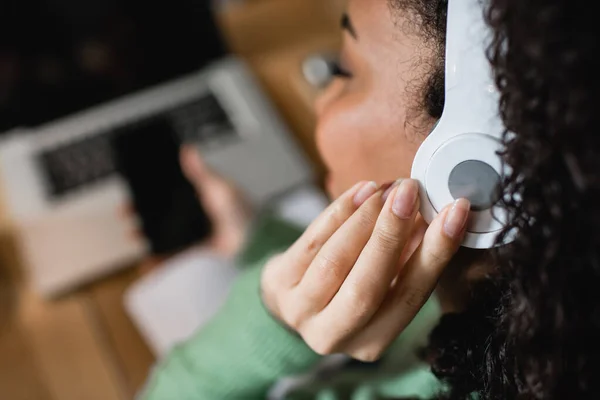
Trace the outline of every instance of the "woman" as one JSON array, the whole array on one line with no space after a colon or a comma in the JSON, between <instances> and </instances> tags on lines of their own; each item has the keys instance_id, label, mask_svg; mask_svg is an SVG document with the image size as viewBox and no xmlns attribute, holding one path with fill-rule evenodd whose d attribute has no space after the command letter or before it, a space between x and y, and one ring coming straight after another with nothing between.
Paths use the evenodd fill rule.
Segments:
<instances>
[{"instance_id":1,"label":"woman","mask_svg":"<svg viewBox=\"0 0 600 400\"><path fill-rule=\"evenodd\" d=\"M513 399L595 399L600 397L600 388L594 381L600 356L600 302L596 294L600 278L600 235L597 230L600 217L598 206L600 198L600 144L594 123L598 107L598 34L595 14L587 10L588 3L583 1L533 0L525 3L519 0L492 0L489 19L497 34L490 53L502 94L501 111L507 127L505 159L515 172L504 181L505 204L515 215L507 231L516 228L518 235L511 246L503 248L497 256L498 266L479 287L469 307L461 312L447 314L433 332L427 354L436 375L451 386L450 398Z\"/></svg>"},{"instance_id":2,"label":"woman","mask_svg":"<svg viewBox=\"0 0 600 400\"><path fill-rule=\"evenodd\" d=\"M498 254L498 271L489 278L488 289L472 303L477 306L461 315L447 316L433 336L430 356L435 359L434 370L456 388L454 398L463 399L475 392L483 399L600 399L600 387L597 383L600 358L600 302L598 295L600 280L600 139L597 124L599 82L598 78L600 42L596 15L588 10L588 3L583 1L541 0L492 0L489 20L496 33L490 55L502 95L501 110L507 129L505 159L515 172L504 181L506 205L515 217L508 229L517 228L517 240Z\"/></svg>"},{"instance_id":3,"label":"woman","mask_svg":"<svg viewBox=\"0 0 600 400\"><path fill-rule=\"evenodd\" d=\"M447 2L442 0L350 0L347 14L343 19L344 43L336 78L318 102L317 144L330 173L327 187L334 202L295 242L289 242L282 253L249 269L237 284L221 313L192 339L175 350L156 370L146 391L146 399L263 399L269 391L280 398L372 398L368 396L407 397L436 395L441 388L424 364L416 356L441 313L436 299L425 304L462 239L470 207L466 199L449 206L429 228L416 216L419 205L417 183L397 178L408 177L415 153L442 113L444 96L444 51ZM206 209L217 223L214 246L230 255L239 249L247 214L226 184L204 169L193 155L186 153L183 157L184 170L197 186ZM323 355L343 353L365 363L352 363L323 381L317 377L290 381L281 379L310 371ZM464 294L453 290L458 274L437 292L444 312L460 310ZM276 246L263 251L273 253L282 249ZM261 234L252 232L251 241Z\"/></svg>"}]
</instances>

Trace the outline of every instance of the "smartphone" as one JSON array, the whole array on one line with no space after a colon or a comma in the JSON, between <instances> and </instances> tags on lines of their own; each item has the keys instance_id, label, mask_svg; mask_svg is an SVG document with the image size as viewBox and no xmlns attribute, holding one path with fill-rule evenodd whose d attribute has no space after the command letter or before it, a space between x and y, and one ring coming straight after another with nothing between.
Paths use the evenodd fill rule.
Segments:
<instances>
[{"instance_id":1,"label":"smartphone","mask_svg":"<svg viewBox=\"0 0 600 400\"><path fill-rule=\"evenodd\" d=\"M149 241L152 253L156 255L172 254L208 238L212 229L209 218L202 208L194 188L183 174L179 159L180 141L174 126L168 116L155 116L130 125L115 132L111 141L117 170L127 182L134 207L141 220L143 233Z\"/></svg>"}]
</instances>

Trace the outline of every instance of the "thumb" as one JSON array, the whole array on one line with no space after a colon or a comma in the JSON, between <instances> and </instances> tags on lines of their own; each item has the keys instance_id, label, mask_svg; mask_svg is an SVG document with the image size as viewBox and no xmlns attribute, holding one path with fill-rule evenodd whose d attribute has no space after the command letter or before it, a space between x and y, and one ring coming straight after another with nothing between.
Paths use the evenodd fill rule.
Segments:
<instances>
[{"instance_id":1,"label":"thumb","mask_svg":"<svg viewBox=\"0 0 600 400\"><path fill-rule=\"evenodd\" d=\"M220 252L230 255L235 254L240 248L243 242L252 211L251 207L234 185L214 171L203 161L197 149L192 146L184 145L180 152L180 162L182 171L195 190L202 207L212 222L214 231L211 245Z\"/></svg>"},{"instance_id":2,"label":"thumb","mask_svg":"<svg viewBox=\"0 0 600 400\"><path fill-rule=\"evenodd\" d=\"M192 146L188 145L184 145L180 152L180 162L183 173L194 188L204 208L213 220L221 220L227 218L237 208L238 204L242 199L235 186L210 168L202 159L198 151Z\"/></svg>"},{"instance_id":3,"label":"thumb","mask_svg":"<svg viewBox=\"0 0 600 400\"><path fill-rule=\"evenodd\" d=\"M180 152L180 163L182 171L185 176L195 188L200 193L203 185L208 181L221 180L215 172L204 162L196 148L192 145L183 145Z\"/></svg>"}]
</instances>

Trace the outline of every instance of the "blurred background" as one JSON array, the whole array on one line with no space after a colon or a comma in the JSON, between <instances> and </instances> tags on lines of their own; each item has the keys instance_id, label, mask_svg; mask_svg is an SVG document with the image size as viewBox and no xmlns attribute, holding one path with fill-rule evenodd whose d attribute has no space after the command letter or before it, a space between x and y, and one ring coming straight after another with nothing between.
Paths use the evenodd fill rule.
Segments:
<instances>
[{"instance_id":1,"label":"blurred background","mask_svg":"<svg viewBox=\"0 0 600 400\"><path fill-rule=\"evenodd\" d=\"M198 203L195 191L180 170L179 149L182 144L194 146L208 165L238 185L256 210L275 208L297 223L306 223L327 203L321 191L323 172L312 137L315 126L313 101L330 77L329 60L334 59L341 40L339 24L346 0L173 0L157 3L138 0L3 0L0 10L0 398L14 400L132 399L145 380L154 362L177 341L190 335L220 304L235 273L232 261L196 247L211 233L211 222ZM216 271L215 275L195 275L194 263ZM180 274L153 272L157 265ZM182 287L183 282L199 286Z\"/></svg>"}]
</instances>

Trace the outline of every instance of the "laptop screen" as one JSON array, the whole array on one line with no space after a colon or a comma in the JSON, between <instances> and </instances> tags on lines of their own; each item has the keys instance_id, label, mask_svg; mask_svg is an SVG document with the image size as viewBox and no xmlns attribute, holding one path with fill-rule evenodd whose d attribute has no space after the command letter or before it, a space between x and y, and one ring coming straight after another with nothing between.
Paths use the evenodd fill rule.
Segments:
<instances>
[{"instance_id":1,"label":"laptop screen","mask_svg":"<svg viewBox=\"0 0 600 400\"><path fill-rule=\"evenodd\" d=\"M33 127L127 94L192 72L225 55L227 51L213 20L211 2L207 0L171 0L167 1L127 0L7 0L0 3L0 133L18 127Z\"/></svg>"}]
</instances>

